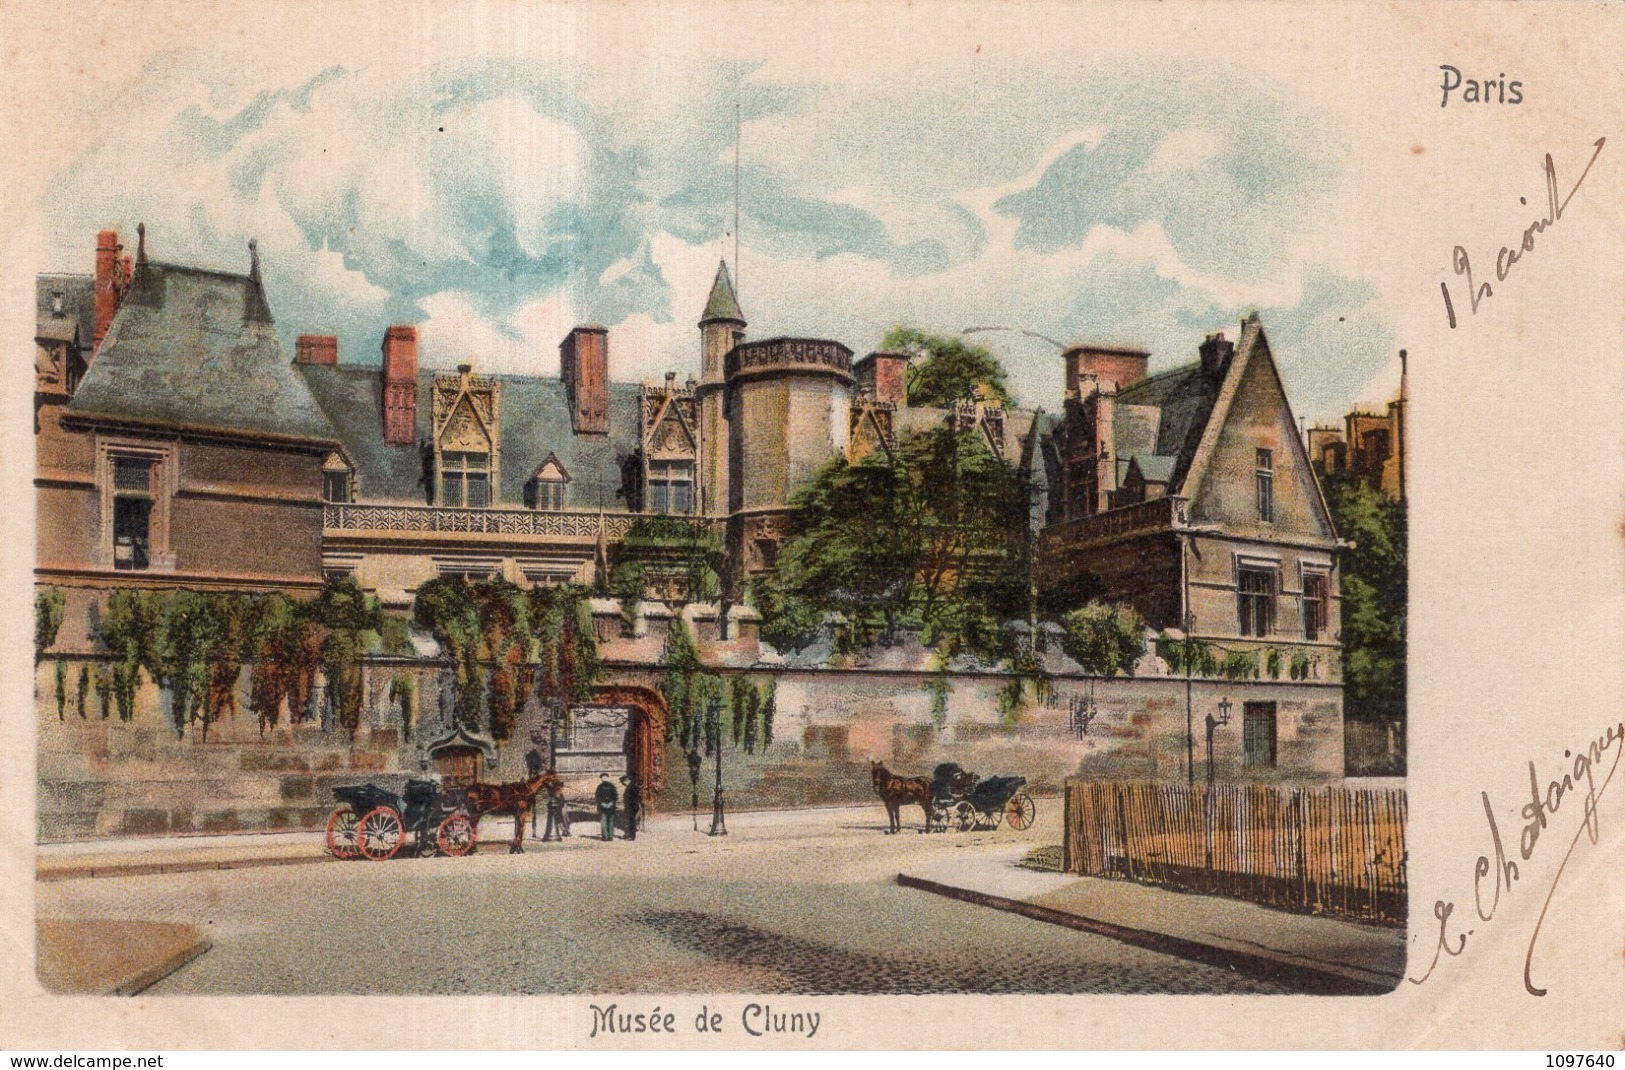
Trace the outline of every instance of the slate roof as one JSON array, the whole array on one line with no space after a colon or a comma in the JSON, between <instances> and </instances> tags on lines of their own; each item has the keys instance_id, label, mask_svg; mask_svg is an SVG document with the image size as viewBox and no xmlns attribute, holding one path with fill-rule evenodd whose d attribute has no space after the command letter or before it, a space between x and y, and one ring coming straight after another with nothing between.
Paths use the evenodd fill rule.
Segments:
<instances>
[{"instance_id":1,"label":"slate roof","mask_svg":"<svg viewBox=\"0 0 1625 1070\"><path fill-rule=\"evenodd\" d=\"M1151 469L1166 470L1170 495L1176 493L1193 459L1224 378L1205 375L1199 360L1151 376L1119 392L1115 398L1118 405L1156 406L1161 414L1154 454L1140 450L1117 450L1120 457L1134 456L1139 459L1142 473L1152 480Z\"/></svg>"},{"instance_id":2,"label":"slate roof","mask_svg":"<svg viewBox=\"0 0 1625 1070\"><path fill-rule=\"evenodd\" d=\"M1148 482L1156 482L1167 483L1172 477L1177 458L1171 456L1155 455L1137 455L1130 459L1138 467L1143 478ZM1124 462L1126 468L1128 462Z\"/></svg>"},{"instance_id":3,"label":"slate roof","mask_svg":"<svg viewBox=\"0 0 1625 1070\"><path fill-rule=\"evenodd\" d=\"M501 386L500 415L500 505L524 505L526 485L551 453L571 476L566 502L570 508L627 508L622 490L622 465L641 445L641 386L629 383L609 384L609 435L575 435L564 383L558 378L498 375ZM339 364L293 366L331 425L356 473L358 501L427 504L429 497L428 461L422 446L392 446L382 440L381 375L378 367ZM432 436L432 400L435 377L452 373L439 369L419 369L418 378L417 439L426 444Z\"/></svg>"},{"instance_id":4,"label":"slate roof","mask_svg":"<svg viewBox=\"0 0 1625 1070\"><path fill-rule=\"evenodd\" d=\"M731 320L743 324L745 320L737 299L725 261L721 261L710 295L700 321L701 324L716 320Z\"/></svg>"},{"instance_id":5,"label":"slate roof","mask_svg":"<svg viewBox=\"0 0 1625 1070\"><path fill-rule=\"evenodd\" d=\"M71 336L61 328L61 324L77 325L81 342L87 349L93 342L95 315L94 276L80 274L42 273L36 277L37 336L71 341ZM63 296L63 317L54 316L52 310L52 296L59 291Z\"/></svg>"},{"instance_id":6,"label":"slate roof","mask_svg":"<svg viewBox=\"0 0 1625 1070\"><path fill-rule=\"evenodd\" d=\"M222 431L316 442L335 441L335 433L281 347L259 281L251 277L151 262L140 265L99 352L67 408L69 416L140 425Z\"/></svg>"},{"instance_id":7,"label":"slate roof","mask_svg":"<svg viewBox=\"0 0 1625 1070\"><path fill-rule=\"evenodd\" d=\"M895 433L900 437L929 431L945 423L949 414L949 409L930 406L905 406L896 409L893 426ZM1035 414L1034 410L1007 407L1004 411L1003 434L1004 457L1012 462L1022 456L1023 444L1031 429ZM1054 420L1047 418L1049 427L1053 428Z\"/></svg>"}]
</instances>

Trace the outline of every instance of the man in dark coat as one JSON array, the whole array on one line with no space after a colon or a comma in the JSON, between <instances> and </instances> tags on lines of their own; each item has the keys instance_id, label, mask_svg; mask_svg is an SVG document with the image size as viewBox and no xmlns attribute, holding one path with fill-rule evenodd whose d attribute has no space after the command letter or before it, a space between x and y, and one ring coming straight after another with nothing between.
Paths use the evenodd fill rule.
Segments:
<instances>
[{"instance_id":1,"label":"man in dark coat","mask_svg":"<svg viewBox=\"0 0 1625 1070\"><path fill-rule=\"evenodd\" d=\"M608 773L603 773L595 793L595 797L601 823L601 832L603 841L611 841L613 837L618 798L618 792Z\"/></svg>"},{"instance_id":2,"label":"man in dark coat","mask_svg":"<svg viewBox=\"0 0 1625 1070\"><path fill-rule=\"evenodd\" d=\"M631 840L635 839L642 808L640 787L638 778L633 774L623 778L622 783L626 785L625 796L625 807L627 824L626 839Z\"/></svg>"}]
</instances>

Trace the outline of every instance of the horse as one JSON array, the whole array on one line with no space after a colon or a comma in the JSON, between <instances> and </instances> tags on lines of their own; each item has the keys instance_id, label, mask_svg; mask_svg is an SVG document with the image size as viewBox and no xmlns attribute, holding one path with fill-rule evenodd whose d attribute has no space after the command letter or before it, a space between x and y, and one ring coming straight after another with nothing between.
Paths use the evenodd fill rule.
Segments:
<instances>
[{"instance_id":1,"label":"horse","mask_svg":"<svg viewBox=\"0 0 1625 1070\"><path fill-rule=\"evenodd\" d=\"M931 829L933 794L933 786L930 779L922 777L901 777L890 772L881 761L871 760L872 781L875 790L886 806L889 822L888 835L901 831L900 808L906 803L916 803L921 806L925 815L926 831Z\"/></svg>"},{"instance_id":2,"label":"horse","mask_svg":"<svg viewBox=\"0 0 1625 1070\"><path fill-rule=\"evenodd\" d=\"M510 846L510 854L523 853L524 825L533 807L536 795L544 789L549 790L562 785L562 779L553 774L535 770L528 780L499 784L474 783L463 790L463 804L476 825L481 817L487 814L512 814L515 821L514 837Z\"/></svg>"}]
</instances>

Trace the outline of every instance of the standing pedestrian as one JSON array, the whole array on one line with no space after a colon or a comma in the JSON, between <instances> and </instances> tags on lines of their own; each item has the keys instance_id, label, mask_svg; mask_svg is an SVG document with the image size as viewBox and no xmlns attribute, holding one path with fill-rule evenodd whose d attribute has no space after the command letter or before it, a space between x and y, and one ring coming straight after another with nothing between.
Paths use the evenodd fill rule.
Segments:
<instances>
[{"instance_id":1,"label":"standing pedestrian","mask_svg":"<svg viewBox=\"0 0 1625 1070\"><path fill-rule=\"evenodd\" d=\"M622 782L625 786L625 807L627 819L627 828L626 839L635 841L638 824L642 816L642 806L641 793L639 781L634 773L624 778Z\"/></svg>"},{"instance_id":2,"label":"standing pedestrian","mask_svg":"<svg viewBox=\"0 0 1625 1070\"><path fill-rule=\"evenodd\" d=\"M618 792L608 773L602 773L595 795L601 824L601 838L605 841L611 841L613 837L618 798Z\"/></svg>"}]
</instances>

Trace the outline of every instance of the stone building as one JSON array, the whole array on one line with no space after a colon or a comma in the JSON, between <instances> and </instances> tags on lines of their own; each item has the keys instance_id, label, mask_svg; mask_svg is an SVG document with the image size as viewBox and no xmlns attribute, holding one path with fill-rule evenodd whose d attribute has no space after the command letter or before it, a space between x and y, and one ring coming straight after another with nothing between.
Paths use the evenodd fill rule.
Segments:
<instances>
[{"instance_id":1,"label":"stone building","mask_svg":"<svg viewBox=\"0 0 1625 1070\"><path fill-rule=\"evenodd\" d=\"M140 227L135 255L126 256L115 232L99 234L93 275L38 275L36 336L37 582L68 595L57 654L94 661L99 604L109 590L131 586L312 593L329 577L351 575L393 612L408 612L417 588L434 576L505 577L521 585L603 582L641 516L680 517L723 543L732 586L774 568L795 490L833 456L855 461L943 423L980 433L994 454L1032 474L1039 582L1056 610L1094 598L1132 602L1156 630L1259 656L1258 679L1221 685L1242 696L1246 736L1220 758L1236 776L1325 776L1341 771L1337 542L1260 324L1248 319L1237 343L1210 336L1195 362L1152 376L1144 351L1077 346L1063 354L1064 402L1053 414L968 399L943 408L908 404L906 354L878 351L860 357L838 340L788 337L754 340L724 263L698 319L698 374L638 384L616 378L612 332L578 325L561 341L558 375L487 372L474 352L455 370L420 367L417 327L383 324L377 358L346 355L331 334L299 334L291 358L280 341L252 242L245 274L150 260ZM805 737L780 743L763 783L793 774L813 799L831 761L850 762L860 790L865 754L922 760L1020 744L1056 783L1093 753L1109 774L1167 777L1190 771L1181 683L1151 654L1141 683L1124 682L1101 723L1116 725L1109 748L1070 733L1067 709L1045 705L1020 726L1001 722L994 697L1009 674L964 666L947 728L933 708L930 652L886 669L785 658L758 642L750 609L686 608L703 655L726 671L783 676L799 705L783 723ZM654 770L666 759L656 735L660 639L674 610L647 600L626 636L617 604L601 599L594 610L606 643L606 709L647 708L626 716L627 753ZM369 721L382 735L403 729L384 697L392 674L418 672L420 716L442 716L429 660L369 668ZM1058 701L1085 702L1081 673L1049 644ZM869 694L858 736L848 697ZM63 827L124 828L104 814ZM510 748L498 771L512 773L524 748ZM1220 698L1212 680L1194 686L1202 702ZM390 769L417 762L403 744Z\"/></svg>"},{"instance_id":2,"label":"stone building","mask_svg":"<svg viewBox=\"0 0 1625 1070\"><path fill-rule=\"evenodd\" d=\"M1238 342L1213 334L1200 345L1198 360L1148 377L1144 352L1077 347L1066 353L1066 405L1045 446L1049 484L1048 521L1039 535L1039 587L1059 593L1062 605L1100 598L1134 604L1151 628L1229 656L1255 657L1260 678L1333 679L1339 673L1337 535L1296 427L1263 327L1255 316L1243 321ZM1273 765L1282 726L1267 687L1243 705L1250 761Z\"/></svg>"},{"instance_id":3,"label":"stone building","mask_svg":"<svg viewBox=\"0 0 1625 1070\"><path fill-rule=\"evenodd\" d=\"M1380 412L1353 410L1346 414L1344 428L1317 426L1308 430L1308 450L1317 473L1324 477L1348 473L1397 500L1406 499L1406 410L1408 402L1407 377L1405 371L1407 352L1400 350L1401 378L1397 396Z\"/></svg>"}]
</instances>

